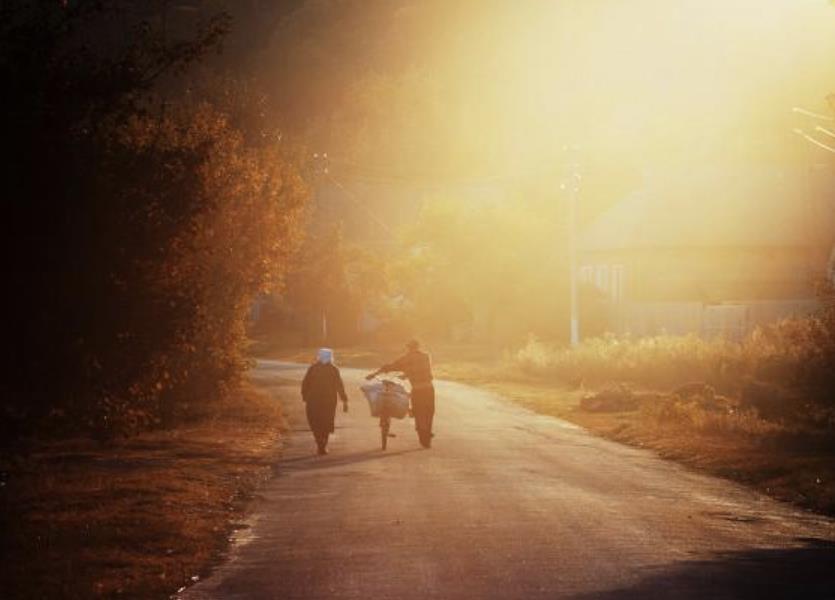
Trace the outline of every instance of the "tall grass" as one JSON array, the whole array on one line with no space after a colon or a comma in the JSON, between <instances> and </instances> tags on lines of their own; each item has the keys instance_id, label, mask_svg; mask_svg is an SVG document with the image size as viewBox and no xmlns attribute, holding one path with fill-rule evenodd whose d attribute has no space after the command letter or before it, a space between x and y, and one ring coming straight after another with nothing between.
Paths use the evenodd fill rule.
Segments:
<instances>
[{"instance_id":1,"label":"tall grass","mask_svg":"<svg viewBox=\"0 0 835 600\"><path fill-rule=\"evenodd\" d=\"M697 400L683 401L669 397L659 399L653 402L644 402L641 407L642 422L669 431L685 432L718 437L738 436L742 435L756 439L786 431L786 424L761 419L755 410L730 407L720 410L708 408Z\"/></svg>"},{"instance_id":2,"label":"tall grass","mask_svg":"<svg viewBox=\"0 0 835 600\"><path fill-rule=\"evenodd\" d=\"M693 381L705 382L726 393L736 392L748 380L773 382L782 386L799 387L824 391L835 389L835 333L830 323L821 317L785 321L757 329L741 342L718 339L702 339L696 336L660 336L636 339L607 336L587 340L574 349L544 342L532 336L523 347L511 355L513 366L532 376L556 380L593 383L628 382L658 387L673 386Z\"/></svg>"}]
</instances>

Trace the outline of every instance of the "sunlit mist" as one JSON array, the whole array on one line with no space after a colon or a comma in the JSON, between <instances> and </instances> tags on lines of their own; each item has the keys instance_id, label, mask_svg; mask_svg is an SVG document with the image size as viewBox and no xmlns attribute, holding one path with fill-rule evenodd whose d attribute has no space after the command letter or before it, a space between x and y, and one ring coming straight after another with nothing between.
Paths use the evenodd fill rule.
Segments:
<instances>
[{"instance_id":1,"label":"sunlit mist","mask_svg":"<svg viewBox=\"0 0 835 600\"><path fill-rule=\"evenodd\" d=\"M830 5L820 0L657 1L618 2L597 0L562 2L404 4L379 35L386 43L376 74L361 80L344 96L323 89L320 95L337 104L336 115L327 132L337 150L343 130L353 130L354 156L366 164L393 163L403 172L423 172L426 168L513 174L552 168L564 145L578 146L611 162L640 160L714 158L720 155L790 155L793 149L784 145L791 131L791 108L799 104L820 108L828 91L828 61L835 50L835 22ZM396 65L394 79L385 73Z\"/></svg>"}]
</instances>

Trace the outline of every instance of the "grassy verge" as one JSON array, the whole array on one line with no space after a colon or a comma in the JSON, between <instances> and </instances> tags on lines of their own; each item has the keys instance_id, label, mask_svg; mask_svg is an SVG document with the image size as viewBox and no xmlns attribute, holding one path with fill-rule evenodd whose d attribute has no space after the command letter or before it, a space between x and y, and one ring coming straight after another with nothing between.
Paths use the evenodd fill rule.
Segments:
<instances>
[{"instance_id":1,"label":"grassy verge","mask_svg":"<svg viewBox=\"0 0 835 600\"><path fill-rule=\"evenodd\" d=\"M240 526L248 502L259 484L269 476L277 451L277 438L283 422L279 405L274 396L248 387L193 425L168 431L149 433L106 447L84 439L38 444L27 457L3 458L0 497L3 533L0 584L4 597L25 598L61 597L67 598L118 597L165 598L204 575L221 556L233 531Z\"/></svg>"},{"instance_id":2,"label":"grassy verge","mask_svg":"<svg viewBox=\"0 0 835 600\"><path fill-rule=\"evenodd\" d=\"M835 437L831 431L804 424L767 421L747 411L718 412L705 410L696 405L674 406L674 410L658 410L670 396L666 390L645 389L636 391L640 400L633 409L608 412L591 412L580 407L583 396L602 389L604 385L568 385L552 378L539 377L521 368L506 356L478 347L444 346L432 349L437 377L455 380L488 389L536 412L561 418L580 425L593 433L624 443L654 450L661 456L714 475L745 483L771 496L828 514L835 514ZM377 366L397 353L397 347L385 349L350 348L336 350L341 365L368 368ZM274 354L280 358L306 361L313 356L313 349L299 352Z\"/></svg>"}]
</instances>

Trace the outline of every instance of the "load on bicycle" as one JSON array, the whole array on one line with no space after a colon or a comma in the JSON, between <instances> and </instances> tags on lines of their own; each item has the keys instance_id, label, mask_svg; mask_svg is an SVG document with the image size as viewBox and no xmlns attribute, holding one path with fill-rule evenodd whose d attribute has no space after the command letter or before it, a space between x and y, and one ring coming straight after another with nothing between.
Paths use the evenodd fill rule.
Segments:
<instances>
[{"instance_id":1,"label":"load on bicycle","mask_svg":"<svg viewBox=\"0 0 835 600\"><path fill-rule=\"evenodd\" d=\"M392 418L403 419L409 412L409 394L403 386L395 382L386 379L363 385L360 389L368 400L371 416L379 418L381 436L382 450L386 450Z\"/></svg>"}]
</instances>

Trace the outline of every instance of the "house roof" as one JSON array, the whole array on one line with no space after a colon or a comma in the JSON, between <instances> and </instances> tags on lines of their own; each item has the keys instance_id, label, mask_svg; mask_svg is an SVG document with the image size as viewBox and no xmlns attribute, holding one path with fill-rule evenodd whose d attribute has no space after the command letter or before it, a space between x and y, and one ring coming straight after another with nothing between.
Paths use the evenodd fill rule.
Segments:
<instances>
[{"instance_id":1,"label":"house roof","mask_svg":"<svg viewBox=\"0 0 835 600\"><path fill-rule=\"evenodd\" d=\"M773 168L700 167L689 166L666 171L647 178L644 187L628 195L590 224L580 235L580 248L587 251L643 248L721 246L806 246L831 245L835 236L835 178L830 170L799 169L790 171Z\"/></svg>"}]
</instances>

